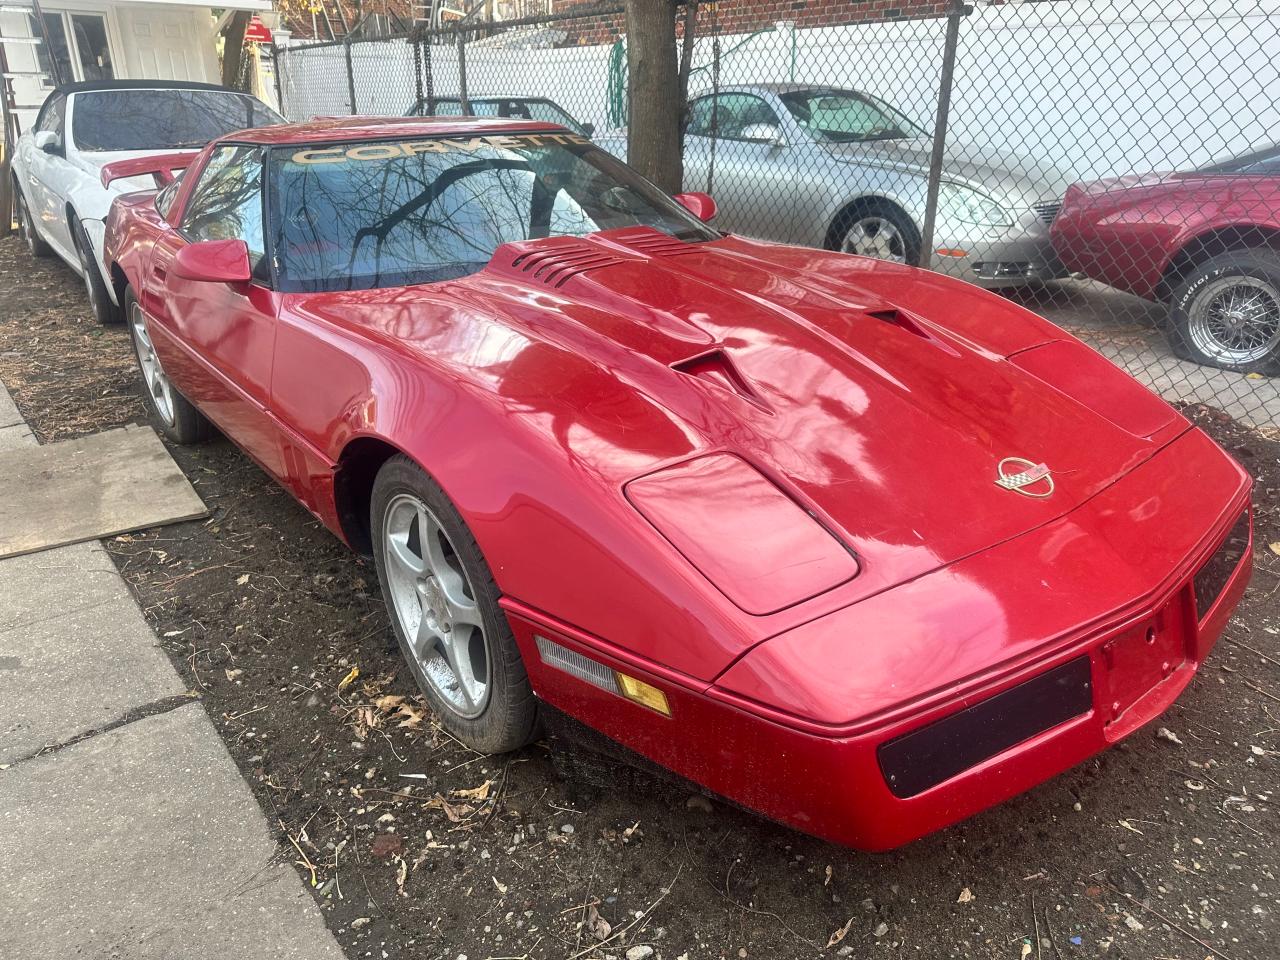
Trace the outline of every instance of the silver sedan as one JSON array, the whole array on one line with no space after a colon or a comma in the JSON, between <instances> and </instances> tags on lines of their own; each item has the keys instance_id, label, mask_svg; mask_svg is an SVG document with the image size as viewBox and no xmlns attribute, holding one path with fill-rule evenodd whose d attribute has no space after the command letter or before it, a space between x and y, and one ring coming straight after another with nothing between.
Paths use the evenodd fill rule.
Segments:
<instances>
[{"instance_id":1,"label":"silver sedan","mask_svg":"<svg viewBox=\"0 0 1280 960\"><path fill-rule=\"evenodd\" d=\"M837 88L782 84L728 86L692 101L685 141L684 188L714 194L720 211L716 224L729 231L756 238L833 249L902 262L919 262L932 137L893 106L866 94ZM931 255L933 268L988 287L1003 287L1066 275L1050 245L1049 230L1068 179L1054 169L957 144L946 153ZM596 141L606 149L625 157L625 135L605 135Z\"/></svg>"}]
</instances>

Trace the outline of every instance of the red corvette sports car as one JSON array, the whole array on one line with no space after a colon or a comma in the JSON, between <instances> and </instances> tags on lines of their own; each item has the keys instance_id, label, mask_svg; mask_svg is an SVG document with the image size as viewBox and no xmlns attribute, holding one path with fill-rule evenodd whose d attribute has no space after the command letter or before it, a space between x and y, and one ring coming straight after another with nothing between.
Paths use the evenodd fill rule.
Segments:
<instances>
[{"instance_id":1,"label":"red corvette sports car","mask_svg":"<svg viewBox=\"0 0 1280 960\"><path fill-rule=\"evenodd\" d=\"M1273 147L1190 172L1102 180L1070 187L1050 232L1059 259L1071 270L1148 299L1169 303L1167 320L1170 343L1178 355L1209 365L1248 372L1280 373L1280 147Z\"/></svg>"},{"instance_id":2,"label":"red corvette sports car","mask_svg":"<svg viewBox=\"0 0 1280 960\"><path fill-rule=\"evenodd\" d=\"M748 241L712 230L713 202L703 194L669 198L585 139L545 124L488 118L352 119L247 131L212 143L165 189L117 199L105 243L157 425L177 442L200 440L215 424L350 546L373 555L402 653L443 724L481 751L513 750L534 737L540 713L576 719L644 757L770 818L840 843L878 850L902 844L1027 789L1121 739L1168 707L1201 665L1247 583L1251 534L1250 477L1184 417L1056 327L1003 299L945 276L848 255Z\"/></svg>"}]
</instances>

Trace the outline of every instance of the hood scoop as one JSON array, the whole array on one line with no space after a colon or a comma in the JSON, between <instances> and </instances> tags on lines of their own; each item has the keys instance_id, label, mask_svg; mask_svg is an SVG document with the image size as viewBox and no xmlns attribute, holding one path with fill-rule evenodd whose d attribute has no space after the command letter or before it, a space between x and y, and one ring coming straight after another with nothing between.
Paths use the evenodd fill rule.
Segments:
<instances>
[{"instance_id":1,"label":"hood scoop","mask_svg":"<svg viewBox=\"0 0 1280 960\"><path fill-rule=\"evenodd\" d=\"M767 412L773 411L724 351L718 347L711 350L671 364L671 369L729 392Z\"/></svg>"},{"instance_id":2,"label":"hood scoop","mask_svg":"<svg viewBox=\"0 0 1280 960\"><path fill-rule=\"evenodd\" d=\"M576 243L537 248L520 253L511 260L510 267L513 272L525 275L526 279L533 280L554 288L560 288L573 277L588 271L623 263L622 259L591 245Z\"/></svg>"}]
</instances>

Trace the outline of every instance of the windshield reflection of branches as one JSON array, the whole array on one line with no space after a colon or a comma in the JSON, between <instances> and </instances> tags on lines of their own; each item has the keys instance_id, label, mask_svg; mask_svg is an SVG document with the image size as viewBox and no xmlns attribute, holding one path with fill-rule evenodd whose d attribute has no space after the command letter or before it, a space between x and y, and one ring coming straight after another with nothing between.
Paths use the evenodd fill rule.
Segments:
<instances>
[{"instance_id":1,"label":"windshield reflection of branches","mask_svg":"<svg viewBox=\"0 0 1280 960\"><path fill-rule=\"evenodd\" d=\"M277 254L286 288L335 290L440 281L481 270L501 244L549 236L583 236L593 231L645 224L669 233L703 239L696 224L646 187L648 196L596 166L593 150L584 154L550 145L513 149L482 146L372 160L343 158L332 162L295 163L286 156L277 165Z\"/></svg>"}]
</instances>

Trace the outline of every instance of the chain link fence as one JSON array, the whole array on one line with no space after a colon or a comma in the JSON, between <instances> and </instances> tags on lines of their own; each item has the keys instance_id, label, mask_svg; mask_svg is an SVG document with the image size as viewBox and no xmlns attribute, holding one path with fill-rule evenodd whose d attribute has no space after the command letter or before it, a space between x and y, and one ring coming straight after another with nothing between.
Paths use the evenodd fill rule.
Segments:
<instances>
[{"instance_id":1,"label":"chain link fence","mask_svg":"<svg viewBox=\"0 0 1280 960\"><path fill-rule=\"evenodd\" d=\"M1169 400L1208 404L1251 427L1274 432L1280 422L1280 99L1280 0L1060 0L975 6L919 0L864 2L720 0L698 6L683 151L684 187L716 197L719 229L763 239L917 263L991 289L1083 339ZM280 101L290 119L339 114L495 114L562 122L625 159L628 91L622 4L594 3L498 23L463 23L401 37L292 46L277 51Z\"/></svg>"}]
</instances>

